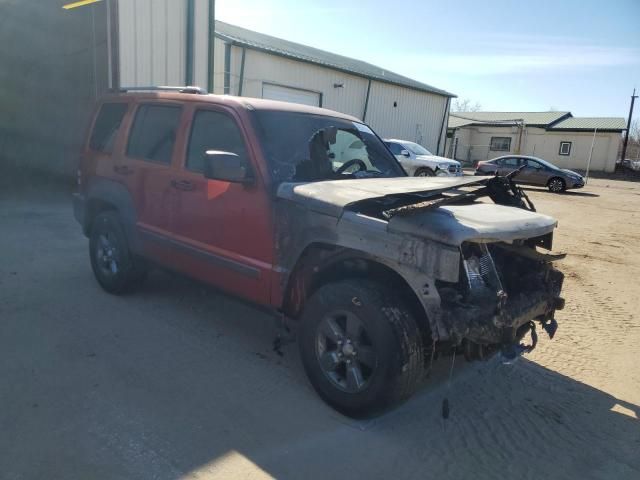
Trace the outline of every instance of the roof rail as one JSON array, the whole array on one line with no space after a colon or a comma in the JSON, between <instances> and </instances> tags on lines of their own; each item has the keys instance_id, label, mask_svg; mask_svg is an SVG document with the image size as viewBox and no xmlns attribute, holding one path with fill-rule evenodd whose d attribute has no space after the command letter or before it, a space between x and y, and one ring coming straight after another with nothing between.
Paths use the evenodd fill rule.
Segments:
<instances>
[{"instance_id":1,"label":"roof rail","mask_svg":"<svg viewBox=\"0 0 640 480\"><path fill-rule=\"evenodd\" d=\"M121 87L117 90L120 92L139 91L173 91L181 93L194 94L206 95L208 92L204 89L200 87L196 86L133 86L131 87Z\"/></svg>"}]
</instances>

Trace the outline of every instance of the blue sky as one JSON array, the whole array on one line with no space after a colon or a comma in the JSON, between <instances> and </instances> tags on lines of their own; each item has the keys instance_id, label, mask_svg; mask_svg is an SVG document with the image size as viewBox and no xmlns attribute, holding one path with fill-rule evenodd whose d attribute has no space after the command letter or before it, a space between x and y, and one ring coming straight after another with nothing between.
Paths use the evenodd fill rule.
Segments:
<instances>
[{"instance_id":1,"label":"blue sky","mask_svg":"<svg viewBox=\"0 0 640 480\"><path fill-rule=\"evenodd\" d=\"M460 0L455 2L423 0L369 1L301 0L216 0L216 17L222 21L369 62L480 103L483 110L520 111L568 110L579 116L627 116L630 95L634 86L640 88L640 0L546 0L526 1L488 0L482 1Z\"/></svg>"}]
</instances>

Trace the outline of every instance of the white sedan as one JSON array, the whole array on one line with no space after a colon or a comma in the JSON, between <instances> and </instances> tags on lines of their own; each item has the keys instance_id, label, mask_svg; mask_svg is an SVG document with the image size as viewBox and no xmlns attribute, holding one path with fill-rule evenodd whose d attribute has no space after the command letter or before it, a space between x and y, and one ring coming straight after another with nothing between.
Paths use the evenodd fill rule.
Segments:
<instances>
[{"instance_id":1,"label":"white sedan","mask_svg":"<svg viewBox=\"0 0 640 480\"><path fill-rule=\"evenodd\" d=\"M463 174L460 162L447 158L434 155L425 148L416 143L404 140L392 139L384 139L386 144L398 160L409 176L462 176Z\"/></svg>"}]
</instances>

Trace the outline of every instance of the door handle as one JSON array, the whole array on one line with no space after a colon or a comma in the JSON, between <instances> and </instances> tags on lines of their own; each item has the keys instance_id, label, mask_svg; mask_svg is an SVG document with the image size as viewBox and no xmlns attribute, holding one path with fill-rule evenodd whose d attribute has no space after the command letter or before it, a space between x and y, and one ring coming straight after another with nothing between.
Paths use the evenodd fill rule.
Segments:
<instances>
[{"instance_id":1,"label":"door handle","mask_svg":"<svg viewBox=\"0 0 640 480\"><path fill-rule=\"evenodd\" d=\"M125 165L117 165L113 167L114 172L125 175L131 174L135 171L134 170Z\"/></svg>"},{"instance_id":2,"label":"door handle","mask_svg":"<svg viewBox=\"0 0 640 480\"><path fill-rule=\"evenodd\" d=\"M172 187L183 191L191 191L195 189L195 186L193 182L185 180L175 180L175 179L170 182Z\"/></svg>"}]
</instances>

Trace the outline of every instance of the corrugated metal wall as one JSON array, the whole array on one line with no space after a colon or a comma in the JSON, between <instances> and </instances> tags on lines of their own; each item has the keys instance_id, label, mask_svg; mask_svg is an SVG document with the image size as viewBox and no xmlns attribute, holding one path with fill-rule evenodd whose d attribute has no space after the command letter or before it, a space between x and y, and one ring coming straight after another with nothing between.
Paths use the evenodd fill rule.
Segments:
<instances>
[{"instance_id":1,"label":"corrugated metal wall","mask_svg":"<svg viewBox=\"0 0 640 480\"><path fill-rule=\"evenodd\" d=\"M244 76L242 92L243 96L262 98L262 83L270 83L322 93L322 107L342 112L359 118L363 117L368 83L368 79L327 68L250 49L246 49ZM366 120L378 134L384 137L392 137L415 141L436 153L441 132L440 151L444 151L446 128L442 129L443 115L448 114L447 97L375 81L372 82ZM242 46L231 46L229 76L230 84L229 94L237 95L239 91ZM215 61L215 93L223 93L224 73L224 42L216 38ZM343 88L336 88L333 84L344 84Z\"/></svg>"},{"instance_id":2,"label":"corrugated metal wall","mask_svg":"<svg viewBox=\"0 0 640 480\"><path fill-rule=\"evenodd\" d=\"M379 135L413 141L422 145L434 153L437 153L438 142L441 132L440 151L443 151L446 132L446 123L443 129L443 116L448 115L447 104L447 97L374 81L371 87L369 105L366 120L376 131Z\"/></svg>"},{"instance_id":3,"label":"corrugated metal wall","mask_svg":"<svg viewBox=\"0 0 640 480\"><path fill-rule=\"evenodd\" d=\"M180 85L185 85L186 70L187 0L118 0L119 12L120 80L121 86ZM207 0L195 0L194 5L195 14L194 31L194 84L207 87L208 45L209 25Z\"/></svg>"}]
</instances>

